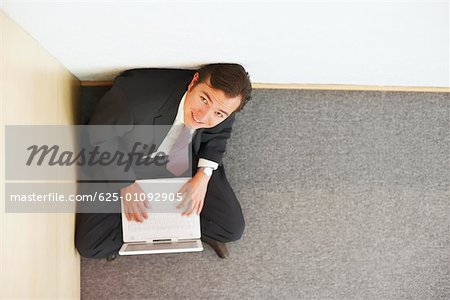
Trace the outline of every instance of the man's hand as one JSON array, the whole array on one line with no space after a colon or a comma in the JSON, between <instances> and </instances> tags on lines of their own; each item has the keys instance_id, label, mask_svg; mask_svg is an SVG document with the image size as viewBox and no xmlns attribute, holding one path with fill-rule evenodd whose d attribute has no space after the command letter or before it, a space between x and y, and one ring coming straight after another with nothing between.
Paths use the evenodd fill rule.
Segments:
<instances>
[{"instance_id":1,"label":"man's hand","mask_svg":"<svg viewBox=\"0 0 450 300\"><path fill-rule=\"evenodd\" d=\"M210 177L209 177L201 171L197 171L195 175L181 188L179 192L183 193L183 201L175 208L180 208L186 205L188 206L182 214L184 216L190 216L192 212L194 212L199 215L203 207L205 197Z\"/></svg>"},{"instance_id":2,"label":"man's hand","mask_svg":"<svg viewBox=\"0 0 450 300\"><path fill-rule=\"evenodd\" d=\"M147 208L149 207L149 203L147 200L143 201L140 201L140 195L145 193L144 192L139 185L139 184L135 182L130 185L126 187L121 189L120 191L122 198L122 203L124 207L124 211L127 219L129 221L133 220L137 222L142 222L148 218ZM132 194L127 197L127 194ZM128 198L131 201L127 201Z\"/></svg>"}]
</instances>

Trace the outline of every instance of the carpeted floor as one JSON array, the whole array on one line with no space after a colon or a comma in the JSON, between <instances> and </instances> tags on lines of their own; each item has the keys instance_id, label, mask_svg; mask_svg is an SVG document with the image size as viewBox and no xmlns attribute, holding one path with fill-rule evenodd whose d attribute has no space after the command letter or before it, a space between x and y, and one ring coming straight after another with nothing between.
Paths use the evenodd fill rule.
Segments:
<instances>
[{"instance_id":1,"label":"carpeted floor","mask_svg":"<svg viewBox=\"0 0 450 300\"><path fill-rule=\"evenodd\" d=\"M114 261L82 259L82 298L87 299L305 299L450 299L450 94L438 93L254 90L254 98L238 116L225 158L225 165L230 182L241 202L246 219L246 230L242 239L229 245L231 257L227 260L220 260L208 246L200 253L121 257Z\"/></svg>"}]
</instances>

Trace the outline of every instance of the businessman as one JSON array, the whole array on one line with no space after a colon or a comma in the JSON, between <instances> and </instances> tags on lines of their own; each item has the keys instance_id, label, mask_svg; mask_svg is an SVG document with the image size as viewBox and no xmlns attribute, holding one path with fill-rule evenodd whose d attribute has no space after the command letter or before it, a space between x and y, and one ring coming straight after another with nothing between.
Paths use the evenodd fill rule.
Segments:
<instances>
[{"instance_id":1,"label":"businessman","mask_svg":"<svg viewBox=\"0 0 450 300\"><path fill-rule=\"evenodd\" d=\"M89 121L90 125L171 125L158 147L170 153L180 146L191 147L192 155L192 177L188 184L191 192L190 203L182 203L184 216L194 213L200 214L202 240L211 246L220 258L228 258L227 242L235 241L241 238L245 225L241 207L226 177L222 160L235 118L235 113L241 110L251 97L251 84L248 74L242 66L237 64L208 64L197 70L153 69L136 69L125 71L116 78L112 87L101 99ZM78 250L83 257L115 259L122 244L121 213L77 213L75 241ZM146 202L134 201L122 201L128 222L141 222L145 219L150 218L145 209ZM127 194L141 193L142 189L136 181L126 183L111 183L109 187L110 191L120 193L125 200ZM114 170L105 172L107 178L114 175ZM142 170L131 170L138 173ZM140 177L133 173L134 178Z\"/></svg>"}]
</instances>

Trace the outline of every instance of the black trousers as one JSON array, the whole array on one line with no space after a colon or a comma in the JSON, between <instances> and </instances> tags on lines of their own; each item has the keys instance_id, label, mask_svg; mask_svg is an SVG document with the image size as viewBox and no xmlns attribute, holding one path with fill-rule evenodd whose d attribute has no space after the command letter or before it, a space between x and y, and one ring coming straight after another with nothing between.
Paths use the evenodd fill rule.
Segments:
<instances>
[{"instance_id":1,"label":"black trousers","mask_svg":"<svg viewBox=\"0 0 450 300\"><path fill-rule=\"evenodd\" d=\"M224 167L220 166L214 172L209 182L204 204L200 217L202 234L209 237L222 242L228 242L240 239L244 230L245 223L241 207L226 177ZM96 258L103 258L118 252L123 243L122 232L122 217L120 213L76 213L76 221L75 244L79 252L83 257Z\"/></svg>"}]
</instances>

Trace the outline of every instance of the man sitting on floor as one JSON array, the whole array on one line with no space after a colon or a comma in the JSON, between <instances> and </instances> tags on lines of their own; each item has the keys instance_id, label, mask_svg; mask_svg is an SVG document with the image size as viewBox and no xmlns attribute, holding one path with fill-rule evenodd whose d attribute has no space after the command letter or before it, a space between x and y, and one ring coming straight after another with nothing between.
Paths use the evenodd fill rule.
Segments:
<instances>
[{"instance_id":1,"label":"man sitting on floor","mask_svg":"<svg viewBox=\"0 0 450 300\"><path fill-rule=\"evenodd\" d=\"M192 166L197 166L192 172L190 183L192 195L190 204L184 214L189 215L193 213L200 214L202 240L210 245L221 258L229 256L225 242L235 241L241 238L245 225L241 207L226 177L222 159L235 118L234 113L242 109L250 98L251 86L248 74L242 66L237 64L208 64L197 70L153 69L136 69L125 71L115 79L113 86L100 101L90 119L89 124L94 125L128 124L133 125L169 125L187 128L192 142ZM76 224L76 247L82 256L96 258L115 258L122 244L121 213L77 213ZM143 202L133 202L123 201L122 205L128 206L126 216L129 221L141 222L148 217ZM124 200L127 193L142 193L142 188L134 182L115 190L111 187L111 192L120 192ZM171 130L161 143L169 152L181 133Z\"/></svg>"}]
</instances>

